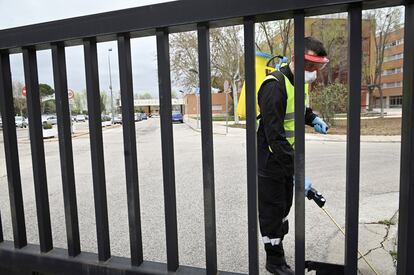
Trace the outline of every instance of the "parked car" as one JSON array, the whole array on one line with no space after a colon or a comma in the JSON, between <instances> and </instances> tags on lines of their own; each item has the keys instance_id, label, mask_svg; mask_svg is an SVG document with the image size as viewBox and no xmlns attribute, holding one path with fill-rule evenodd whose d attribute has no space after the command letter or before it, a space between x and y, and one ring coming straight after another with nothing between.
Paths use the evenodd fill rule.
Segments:
<instances>
[{"instance_id":1,"label":"parked car","mask_svg":"<svg viewBox=\"0 0 414 275\"><path fill-rule=\"evenodd\" d=\"M57 124L57 117L54 115L43 115L42 118L42 124L46 124L55 125Z\"/></svg>"},{"instance_id":2,"label":"parked car","mask_svg":"<svg viewBox=\"0 0 414 275\"><path fill-rule=\"evenodd\" d=\"M148 118L147 114L145 113L141 113L141 117L143 120L147 120Z\"/></svg>"},{"instance_id":3,"label":"parked car","mask_svg":"<svg viewBox=\"0 0 414 275\"><path fill-rule=\"evenodd\" d=\"M111 121L112 121L112 119L110 115L102 114L101 117L102 122Z\"/></svg>"},{"instance_id":4,"label":"parked car","mask_svg":"<svg viewBox=\"0 0 414 275\"><path fill-rule=\"evenodd\" d=\"M118 115L114 117L114 124L122 124L122 115Z\"/></svg>"},{"instance_id":5,"label":"parked car","mask_svg":"<svg viewBox=\"0 0 414 275\"><path fill-rule=\"evenodd\" d=\"M15 123L16 127L22 128L26 128L28 125L28 123L24 117L20 116L15 116Z\"/></svg>"},{"instance_id":6,"label":"parked car","mask_svg":"<svg viewBox=\"0 0 414 275\"><path fill-rule=\"evenodd\" d=\"M2 119L0 116L0 128L3 128Z\"/></svg>"},{"instance_id":7,"label":"parked car","mask_svg":"<svg viewBox=\"0 0 414 275\"><path fill-rule=\"evenodd\" d=\"M183 116L180 111L173 111L172 114L172 122L178 122L183 123Z\"/></svg>"},{"instance_id":8,"label":"parked car","mask_svg":"<svg viewBox=\"0 0 414 275\"><path fill-rule=\"evenodd\" d=\"M86 120L86 119L85 115L78 115L75 117L75 121L78 122L85 122Z\"/></svg>"},{"instance_id":9,"label":"parked car","mask_svg":"<svg viewBox=\"0 0 414 275\"><path fill-rule=\"evenodd\" d=\"M142 117L141 117L140 113L135 113L135 121L142 121Z\"/></svg>"}]
</instances>

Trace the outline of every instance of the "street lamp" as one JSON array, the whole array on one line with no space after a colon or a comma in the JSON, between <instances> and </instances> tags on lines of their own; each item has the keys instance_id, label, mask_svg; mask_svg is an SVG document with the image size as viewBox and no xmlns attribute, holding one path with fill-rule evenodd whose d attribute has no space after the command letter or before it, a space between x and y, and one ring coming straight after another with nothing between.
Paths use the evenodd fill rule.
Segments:
<instances>
[{"instance_id":1,"label":"street lamp","mask_svg":"<svg viewBox=\"0 0 414 275\"><path fill-rule=\"evenodd\" d=\"M112 50L112 48L109 48L108 51L108 56L109 72L109 78L110 82L109 87L110 91L111 103L111 110L112 124L114 124L114 117L113 102L113 98L112 83L111 70L110 53Z\"/></svg>"}]
</instances>

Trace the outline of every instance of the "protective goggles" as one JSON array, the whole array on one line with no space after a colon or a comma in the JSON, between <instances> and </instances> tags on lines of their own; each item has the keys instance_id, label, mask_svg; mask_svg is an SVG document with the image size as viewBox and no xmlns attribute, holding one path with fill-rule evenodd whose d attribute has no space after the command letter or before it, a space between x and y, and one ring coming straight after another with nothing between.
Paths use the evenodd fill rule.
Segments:
<instances>
[{"instance_id":1,"label":"protective goggles","mask_svg":"<svg viewBox=\"0 0 414 275\"><path fill-rule=\"evenodd\" d=\"M304 57L305 61L304 66L305 71L309 71L311 72L323 69L329 61L329 60L327 57L323 56L319 56L307 54L305 54Z\"/></svg>"}]
</instances>

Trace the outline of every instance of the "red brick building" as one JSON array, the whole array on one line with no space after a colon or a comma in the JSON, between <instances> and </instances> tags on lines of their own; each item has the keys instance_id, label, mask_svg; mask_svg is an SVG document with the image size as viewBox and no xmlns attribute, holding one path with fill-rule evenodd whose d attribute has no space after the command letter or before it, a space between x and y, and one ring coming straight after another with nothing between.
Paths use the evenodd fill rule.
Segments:
<instances>
[{"instance_id":1,"label":"red brick building","mask_svg":"<svg viewBox=\"0 0 414 275\"><path fill-rule=\"evenodd\" d=\"M401 108L402 104L402 91L403 69L404 41L404 27L390 33L389 34L388 43L385 45L384 60L382 68L381 85L383 92L384 104L384 108ZM380 108L380 96L378 90L376 90L373 95L375 108Z\"/></svg>"},{"instance_id":2,"label":"red brick building","mask_svg":"<svg viewBox=\"0 0 414 275\"><path fill-rule=\"evenodd\" d=\"M212 93L212 111L213 115L225 115L226 111L226 94L224 93ZM184 97L184 114L187 115L196 115L197 113L197 102L200 104L199 102L200 98L197 99L195 94L186 94ZM228 104L229 108L232 106L233 102L231 95L229 93L228 98Z\"/></svg>"}]
</instances>

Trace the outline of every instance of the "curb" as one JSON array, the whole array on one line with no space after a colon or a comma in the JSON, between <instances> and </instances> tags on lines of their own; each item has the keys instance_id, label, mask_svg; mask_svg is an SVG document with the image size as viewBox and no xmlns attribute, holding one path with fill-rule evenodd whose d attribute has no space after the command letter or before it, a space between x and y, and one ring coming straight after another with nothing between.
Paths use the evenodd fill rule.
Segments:
<instances>
[{"instance_id":1,"label":"curb","mask_svg":"<svg viewBox=\"0 0 414 275\"><path fill-rule=\"evenodd\" d=\"M196 132L202 133L201 132L201 128L199 129L196 128L191 125L189 125L191 124L185 121L184 124L188 126L191 129ZM213 135L218 135L227 136L227 134L223 133L214 132L214 129L213 131Z\"/></svg>"},{"instance_id":2,"label":"curb","mask_svg":"<svg viewBox=\"0 0 414 275\"><path fill-rule=\"evenodd\" d=\"M401 143L401 136L362 136L361 134L360 138L360 142L363 143ZM314 141L335 142L347 142L347 140L346 135L337 135L334 137L328 137L330 136L325 137L305 136L305 140L308 141ZM388 137L385 139L381 139L381 137ZM368 137L372 138L372 140L365 138ZM398 140L392 139L393 138L395 138L398 137ZM387 138L392 137L391 139Z\"/></svg>"},{"instance_id":3,"label":"curb","mask_svg":"<svg viewBox=\"0 0 414 275\"><path fill-rule=\"evenodd\" d=\"M71 138L73 139L71 140L87 135L89 135L89 131L85 131L87 132L76 133L72 134ZM59 137L54 137L50 138L43 138L43 142L45 143L59 141ZM30 144L30 139L28 138L21 138L23 139L18 139L18 142L22 144ZM102 132L107 129L111 129L119 127L123 125L115 124L117 125L114 125L102 127Z\"/></svg>"}]
</instances>

